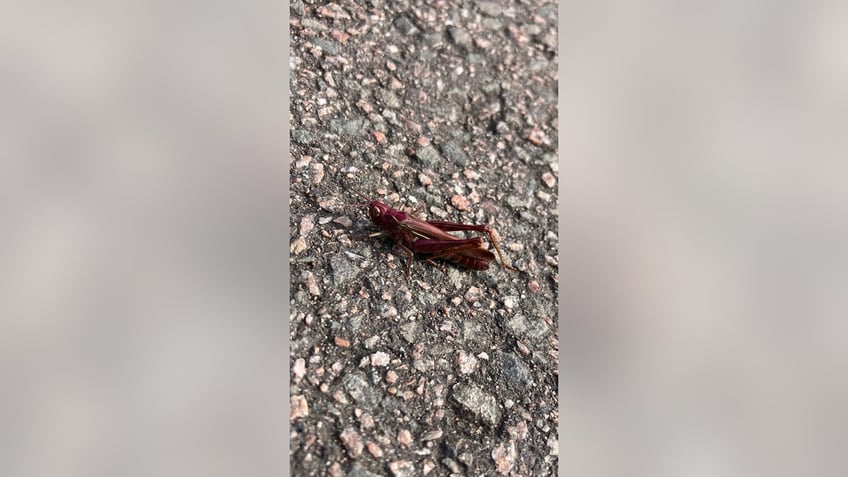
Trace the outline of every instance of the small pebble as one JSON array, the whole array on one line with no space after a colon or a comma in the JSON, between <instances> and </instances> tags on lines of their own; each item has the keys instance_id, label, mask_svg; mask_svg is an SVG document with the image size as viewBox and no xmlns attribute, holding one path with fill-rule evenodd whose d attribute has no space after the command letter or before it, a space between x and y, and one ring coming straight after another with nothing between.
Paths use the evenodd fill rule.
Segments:
<instances>
[{"instance_id":1,"label":"small pebble","mask_svg":"<svg viewBox=\"0 0 848 477\"><path fill-rule=\"evenodd\" d=\"M461 350L458 354L457 361L459 368L461 374L468 374L473 373L477 365L477 359L472 355Z\"/></svg>"},{"instance_id":2,"label":"small pebble","mask_svg":"<svg viewBox=\"0 0 848 477\"><path fill-rule=\"evenodd\" d=\"M527 347L523 342L519 341L515 344L520 352L525 355L529 355L530 351L528 347Z\"/></svg>"},{"instance_id":3,"label":"small pebble","mask_svg":"<svg viewBox=\"0 0 848 477\"><path fill-rule=\"evenodd\" d=\"M468 45L471 41L471 36L465 29L457 27L449 27L448 32L451 39L454 43L460 46Z\"/></svg>"},{"instance_id":4,"label":"small pebble","mask_svg":"<svg viewBox=\"0 0 848 477\"><path fill-rule=\"evenodd\" d=\"M514 442L511 439L508 445L501 444L491 451L491 456L495 463L497 471L502 474L508 474L512 469L517 458L517 451Z\"/></svg>"},{"instance_id":5,"label":"small pebble","mask_svg":"<svg viewBox=\"0 0 848 477\"><path fill-rule=\"evenodd\" d=\"M396 372L392 370L388 370L386 374L386 382L389 384L393 384L398 380L398 376Z\"/></svg>"},{"instance_id":6,"label":"small pebble","mask_svg":"<svg viewBox=\"0 0 848 477\"><path fill-rule=\"evenodd\" d=\"M306 372L306 366L304 358L298 358L295 362L292 368L292 372L294 373L296 379L296 383L300 381L305 376Z\"/></svg>"},{"instance_id":7,"label":"small pebble","mask_svg":"<svg viewBox=\"0 0 848 477\"><path fill-rule=\"evenodd\" d=\"M422 173L423 174L419 174L418 179L421 185L426 186L428 186L432 184L432 179L428 176L427 175Z\"/></svg>"},{"instance_id":8,"label":"small pebble","mask_svg":"<svg viewBox=\"0 0 848 477\"><path fill-rule=\"evenodd\" d=\"M388 365L390 361L390 357L386 352L379 351L370 355L370 360L371 366L384 366Z\"/></svg>"},{"instance_id":9,"label":"small pebble","mask_svg":"<svg viewBox=\"0 0 848 477\"><path fill-rule=\"evenodd\" d=\"M498 17L505 13L502 6L498 3L493 1L478 1L477 4L477 8L485 15L492 17Z\"/></svg>"},{"instance_id":10,"label":"small pebble","mask_svg":"<svg viewBox=\"0 0 848 477\"><path fill-rule=\"evenodd\" d=\"M372 105L364 99L361 99L355 103L356 106L360 108L363 112L367 113L371 113L374 109Z\"/></svg>"},{"instance_id":11,"label":"small pebble","mask_svg":"<svg viewBox=\"0 0 848 477\"><path fill-rule=\"evenodd\" d=\"M438 439L443 435L443 431L442 430L437 428L429 431L423 434L420 440L423 441L429 441Z\"/></svg>"},{"instance_id":12,"label":"small pebble","mask_svg":"<svg viewBox=\"0 0 848 477\"><path fill-rule=\"evenodd\" d=\"M312 157L310 156L304 156L297 160L295 164L297 168L302 168L310 164Z\"/></svg>"},{"instance_id":13,"label":"small pebble","mask_svg":"<svg viewBox=\"0 0 848 477\"><path fill-rule=\"evenodd\" d=\"M313 174L312 181L313 184L317 185L321 183L324 177L324 166L321 162L316 162L311 165Z\"/></svg>"},{"instance_id":14,"label":"small pebble","mask_svg":"<svg viewBox=\"0 0 848 477\"><path fill-rule=\"evenodd\" d=\"M547 446L551 449L549 453L549 455L553 456L557 456L559 455L558 451L559 449L558 444L558 440L555 436L551 436L548 440L547 442Z\"/></svg>"},{"instance_id":15,"label":"small pebble","mask_svg":"<svg viewBox=\"0 0 848 477\"><path fill-rule=\"evenodd\" d=\"M386 138L385 134L379 131L373 131L372 133L377 143L382 144L386 143Z\"/></svg>"},{"instance_id":16,"label":"small pebble","mask_svg":"<svg viewBox=\"0 0 848 477\"><path fill-rule=\"evenodd\" d=\"M375 423L375 422L372 415L368 413L361 413L360 417L359 415L360 422L363 428L368 429L374 427Z\"/></svg>"},{"instance_id":17,"label":"small pebble","mask_svg":"<svg viewBox=\"0 0 848 477\"><path fill-rule=\"evenodd\" d=\"M339 337L334 337L334 342L336 346L344 348L349 348L350 346L350 341L346 339Z\"/></svg>"},{"instance_id":18,"label":"small pebble","mask_svg":"<svg viewBox=\"0 0 848 477\"><path fill-rule=\"evenodd\" d=\"M333 393L333 397L335 401L341 404L348 404L348 401L346 396L342 390L338 389Z\"/></svg>"},{"instance_id":19,"label":"small pebble","mask_svg":"<svg viewBox=\"0 0 848 477\"><path fill-rule=\"evenodd\" d=\"M474 40L476 46L481 49L488 49L492 44L492 42L481 37L479 37Z\"/></svg>"},{"instance_id":20,"label":"small pebble","mask_svg":"<svg viewBox=\"0 0 848 477\"><path fill-rule=\"evenodd\" d=\"M544 182L547 187L552 188L556 185L556 179L553 174L549 172L545 172L541 177L543 182Z\"/></svg>"},{"instance_id":21,"label":"small pebble","mask_svg":"<svg viewBox=\"0 0 848 477\"><path fill-rule=\"evenodd\" d=\"M324 198L318 198L317 201L318 205L323 209L328 211L332 211L337 201L335 197L326 197Z\"/></svg>"},{"instance_id":22,"label":"small pebble","mask_svg":"<svg viewBox=\"0 0 848 477\"><path fill-rule=\"evenodd\" d=\"M435 206L431 206L429 210L430 210L431 214L441 219L447 218L448 214L445 210L442 209Z\"/></svg>"},{"instance_id":23,"label":"small pebble","mask_svg":"<svg viewBox=\"0 0 848 477\"><path fill-rule=\"evenodd\" d=\"M453 402L459 405L462 409L462 416L467 419L481 422L486 425L492 427L496 427L500 421L501 417L497 399L492 395L473 384L456 384L451 389L450 397Z\"/></svg>"},{"instance_id":24,"label":"small pebble","mask_svg":"<svg viewBox=\"0 0 848 477\"><path fill-rule=\"evenodd\" d=\"M527 137L530 142L537 146L547 142L548 141L546 136L542 130L536 127L534 127L530 132Z\"/></svg>"},{"instance_id":25,"label":"small pebble","mask_svg":"<svg viewBox=\"0 0 848 477\"><path fill-rule=\"evenodd\" d=\"M396 18L393 23L400 33L404 35L409 35L414 33L418 31L418 30L410 20L405 17L400 16Z\"/></svg>"},{"instance_id":26,"label":"small pebble","mask_svg":"<svg viewBox=\"0 0 848 477\"><path fill-rule=\"evenodd\" d=\"M395 307L391 305L385 307L382 311L384 317L390 318L392 317L396 317L398 314L396 307Z\"/></svg>"},{"instance_id":27,"label":"small pebble","mask_svg":"<svg viewBox=\"0 0 848 477\"><path fill-rule=\"evenodd\" d=\"M454 474L461 474L461 469L458 463L452 459L446 457L440 462L444 465Z\"/></svg>"},{"instance_id":28,"label":"small pebble","mask_svg":"<svg viewBox=\"0 0 848 477\"><path fill-rule=\"evenodd\" d=\"M313 273L309 271L305 271L302 276L305 281L307 289L309 293L314 296L320 296L321 294L320 288L318 286L315 277Z\"/></svg>"},{"instance_id":29,"label":"small pebble","mask_svg":"<svg viewBox=\"0 0 848 477\"><path fill-rule=\"evenodd\" d=\"M315 214L309 214L301 218L300 224L299 228L301 236L304 236L311 232L314 228L314 222Z\"/></svg>"},{"instance_id":30,"label":"small pebble","mask_svg":"<svg viewBox=\"0 0 848 477\"><path fill-rule=\"evenodd\" d=\"M335 3L328 3L328 4L317 9L317 12L322 16L330 18L339 19L351 19L350 15L341 7Z\"/></svg>"},{"instance_id":31,"label":"small pebble","mask_svg":"<svg viewBox=\"0 0 848 477\"><path fill-rule=\"evenodd\" d=\"M425 373L429 372L434 366L434 361L430 359L430 360L421 359L417 359L413 361L413 368L420 372Z\"/></svg>"},{"instance_id":32,"label":"small pebble","mask_svg":"<svg viewBox=\"0 0 848 477\"><path fill-rule=\"evenodd\" d=\"M298 255L307 249L307 245L306 241L303 237L299 237L293 241L291 246L290 251L292 255Z\"/></svg>"},{"instance_id":33,"label":"small pebble","mask_svg":"<svg viewBox=\"0 0 848 477\"><path fill-rule=\"evenodd\" d=\"M383 452L382 450L376 443L369 441L366 445L368 451L373 457L378 458L382 457L383 456Z\"/></svg>"},{"instance_id":34,"label":"small pebble","mask_svg":"<svg viewBox=\"0 0 848 477\"><path fill-rule=\"evenodd\" d=\"M518 422L515 426L507 426L507 431L513 438L521 440L525 439L528 435L528 428L526 422L522 420Z\"/></svg>"},{"instance_id":35,"label":"small pebble","mask_svg":"<svg viewBox=\"0 0 848 477\"><path fill-rule=\"evenodd\" d=\"M415 469L413 463L405 460L398 460L389 464L389 468L392 473L393 477L408 477L414 475Z\"/></svg>"},{"instance_id":36,"label":"small pebble","mask_svg":"<svg viewBox=\"0 0 848 477\"><path fill-rule=\"evenodd\" d=\"M440 156L438 152L432 145L420 147L414 151L414 156L427 166L434 166L439 160Z\"/></svg>"},{"instance_id":37,"label":"small pebble","mask_svg":"<svg viewBox=\"0 0 848 477\"><path fill-rule=\"evenodd\" d=\"M472 285L464 295L465 300L472 303L479 300L482 296L482 290Z\"/></svg>"},{"instance_id":38,"label":"small pebble","mask_svg":"<svg viewBox=\"0 0 848 477\"><path fill-rule=\"evenodd\" d=\"M290 421L294 421L296 419L305 417L309 415L309 410L308 403L306 399L303 395L291 395L291 400Z\"/></svg>"},{"instance_id":39,"label":"small pebble","mask_svg":"<svg viewBox=\"0 0 848 477\"><path fill-rule=\"evenodd\" d=\"M520 252L524 250L524 246L522 243L518 242L510 242L505 244L505 248L506 248L511 251L516 252Z\"/></svg>"},{"instance_id":40,"label":"small pebble","mask_svg":"<svg viewBox=\"0 0 848 477\"><path fill-rule=\"evenodd\" d=\"M412 436L409 430L404 429L398 432L397 439L398 443L403 446L408 448L412 444L413 440Z\"/></svg>"},{"instance_id":41,"label":"small pebble","mask_svg":"<svg viewBox=\"0 0 848 477\"><path fill-rule=\"evenodd\" d=\"M344 43L349 39L350 35L344 32L336 30L331 30L330 35L336 40L341 43Z\"/></svg>"},{"instance_id":42,"label":"small pebble","mask_svg":"<svg viewBox=\"0 0 848 477\"><path fill-rule=\"evenodd\" d=\"M364 446L357 431L352 428L346 428L339 436L341 440L347 449L349 454L352 458L356 458L363 452Z\"/></svg>"},{"instance_id":43,"label":"small pebble","mask_svg":"<svg viewBox=\"0 0 848 477\"><path fill-rule=\"evenodd\" d=\"M353 224L352 220L349 218L345 216L341 216L334 219L333 220L334 223L337 223L341 225L346 228L350 228Z\"/></svg>"},{"instance_id":44,"label":"small pebble","mask_svg":"<svg viewBox=\"0 0 848 477\"><path fill-rule=\"evenodd\" d=\"M378 335L375 335L365 339L363 343L366 349L371 349L379 342L380 338Z\"/></svg>"},{"instance_id":45,"label":"small pebble","mask_svg":"<svg viewBox=\"0 0 848 477\"><path fill-rule=\"evenodd\" d=\"M454 207L461 211L468 210L469 202L466 198L458 194L456 194L451 197L451 202Z\"/></svg>"}]
</instances>

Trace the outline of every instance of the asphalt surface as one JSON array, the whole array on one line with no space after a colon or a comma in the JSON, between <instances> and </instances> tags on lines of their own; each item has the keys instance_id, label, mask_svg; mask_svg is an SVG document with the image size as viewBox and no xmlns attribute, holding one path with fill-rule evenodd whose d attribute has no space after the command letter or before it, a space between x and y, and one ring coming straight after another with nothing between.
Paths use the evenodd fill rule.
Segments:
<instances>
[{"instance_id":1,"label":"asphalt surface","mask_svg":"<svg viewBox=\"0 0 848 477\"><path fill-rule=\"evenodd\" d=\"M373 0L332 3L295 1L291 3L291 245L291 469L293 475L555 475L558 461L557 328L558 245L557 228L557 4L551 1L419 2ZM417 256L406 279L407 259L387 237L368 237L378 230L370 222L357 192L432 219L488 225L497 231L507 260L519 271L504 270L494 261L488 271L473 271L440 261L438 268Z\"/></svg>"}]
</instances>

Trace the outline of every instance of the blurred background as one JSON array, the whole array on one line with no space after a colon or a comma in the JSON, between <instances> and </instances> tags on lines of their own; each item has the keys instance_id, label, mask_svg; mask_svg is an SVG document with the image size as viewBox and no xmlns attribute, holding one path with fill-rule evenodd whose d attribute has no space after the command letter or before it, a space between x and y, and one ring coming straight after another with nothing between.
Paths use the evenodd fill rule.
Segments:
<instances>
[{"instance_id":1,"label":"blurred background","mask_svg":"<svg viewBox=\"0 0 848 477\"><path fill-rule=\"evenodd\" d=\"M155 2L44 2L7 5L0 20L0 263L0 475L281 475L287 468L287 301L287 152L286 5Z\"/></svg>"},{"instance_id":2,"label":"blurred background","mask_svg":"<svg viewBox=\"0 0 848 477\"><path fill-rule=\"evenodd\" d=\"M844 475L848 469L848 359L848 282L846 173L848 169L848 9L843 2L640 2L568 2L561 4L560 175L561 182L560 329L561 469L565 475L738 476L761 475Z\"/></svg>"}]
</instances>

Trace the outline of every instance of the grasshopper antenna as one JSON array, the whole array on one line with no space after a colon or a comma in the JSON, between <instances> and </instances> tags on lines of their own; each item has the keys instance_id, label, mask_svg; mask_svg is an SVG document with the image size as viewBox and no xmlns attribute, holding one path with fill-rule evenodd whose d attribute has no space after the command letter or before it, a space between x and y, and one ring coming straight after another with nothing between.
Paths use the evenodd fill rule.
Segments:
<instances>
[{"instance_id":1,"label":"grasshopper antenna","mask_svg":"<svg viewBox=\"0 0 848 477\"><path fill-rule=\"evenodd\" d=\"M354 192L361 197L367 202L370 202L370 200L366 195L355 189L351 187L348 187L349 190Z\"/></svg>"},{"instance_id":2,"label":"grasshopper antenna","mask_svg":"<svg viewBox=\"0 0 848 477\"><path fill-rule=\"evenodd\" d=\"M343 207L368 207L368 203L372 201L366 195L350 186L344 183L342 186L347 192L354 192L365 200L365 203L361 204L342 204Z\"/></svg>"},{"instance_id":3,"label":"grasshopper antenna","mask_svg":"<svg viewBox=\"0 0 848 477\"><path fill-rule=\"evenodd\" d=\"M371 201L366 195L360 192L352 187L346 184L345 188L349 191L350 191L354 192L365 200L365 204L348 204L349 206L362 207L367 207Z\"/></svg>"}]
</instances>

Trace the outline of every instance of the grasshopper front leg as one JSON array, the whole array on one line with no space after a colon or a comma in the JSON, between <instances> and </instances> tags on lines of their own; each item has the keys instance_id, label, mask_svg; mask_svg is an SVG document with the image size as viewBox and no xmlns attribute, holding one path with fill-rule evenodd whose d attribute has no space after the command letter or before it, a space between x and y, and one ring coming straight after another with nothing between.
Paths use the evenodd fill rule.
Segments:
<instances>
[{"instance_id":1,"label":"grasshopper front leg","mask_svg":"<svg viewBox=\"0 0 848 477\"><path fill-rule=\"evenodd\" d=\"M411 265L414 258L414 254L412 250L408 247L402 243L398 242L394 248L402 250L407 256L407 265L406 278L408 279L410 275L411 269Z\"/></svg>"},{"instance_id":2,"label":"grasshopper front leg","mask_svg":"<svg viewBox=\"0 0 848 477\"><path fill-rule=\"evenodd\" d=\"M363 235L351 236L350 238L351 240L360 241L367 239L369 239L381 236L386 235L386 231L377 231L379 232L375 232Z\"/></svg>"}]
</instances>

